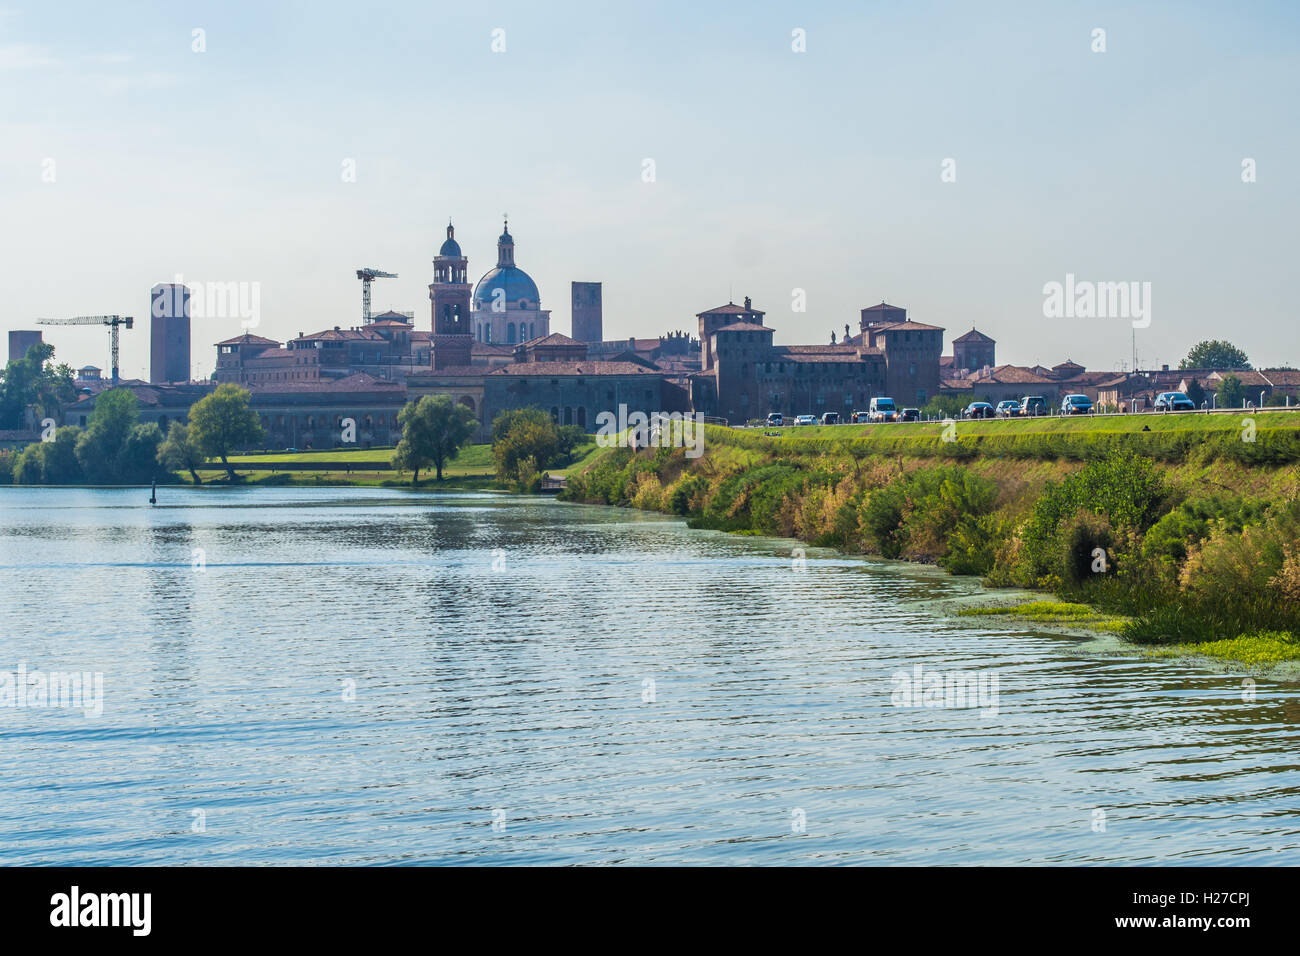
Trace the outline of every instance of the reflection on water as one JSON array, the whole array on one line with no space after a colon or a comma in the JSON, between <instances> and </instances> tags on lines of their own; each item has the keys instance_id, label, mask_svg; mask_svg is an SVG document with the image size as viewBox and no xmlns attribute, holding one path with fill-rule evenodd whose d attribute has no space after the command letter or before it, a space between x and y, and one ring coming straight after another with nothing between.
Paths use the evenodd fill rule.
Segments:
<instances>
[{"instance_id":1,"label":"reflection on water","mask_svg":"<svg viewBox=\"0 0 1300 956\"><path fill-rule=\"evenodd\" d=\"M166 489L153 509L142 490L6 489L0 492L0 667L104 672L104 716L93 720L74 710L0 707L0 863L901 863L1300 863L1300 702L1296 686L1258 680L1256 700L1243 702L1241 679L1171 662L1077 656L1072 640L935 614L934 602L972 592L975 582L810 550L805 571L794 570L790 543L692 531L663 516L485 494L413 494L371 489ZM892 674L996 674L997 714L966 708L893 706Z\"/></svg>"}]
</instances>

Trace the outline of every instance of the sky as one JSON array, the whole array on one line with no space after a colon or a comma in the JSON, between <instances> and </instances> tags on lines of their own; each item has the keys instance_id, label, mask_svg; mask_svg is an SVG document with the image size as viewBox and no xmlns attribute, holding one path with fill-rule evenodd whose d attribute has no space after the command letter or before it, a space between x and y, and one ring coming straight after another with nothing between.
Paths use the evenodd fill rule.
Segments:
<instances>
[{"instance_id":1,"label":"sky","mask_svg":"<svg viewBox=\"0 0 1300 956\"><path fill-rule=\"evenodd\" d=\"M1096 370L1132 366L1174 365L1200 339L1229 338L1259 367L1300 363L1293 257L1300 204L1300 5L1293 3L681 3L151 3L0 3L0 326L33 329L36 318L115 313L143 320L122 334L122 375L147 378L149 287L158 282L240 283L259 294L258 334L277 339L361 321L359 267L398 273L374 284L374 310L415 311L418 328L428 328L431 263L451 217L474 279L494 266L503 215L508 213L518 262L537 282L554 331L570 331L569 281L602 281L606 339L696 329L695 313L749 295L780 343L820 343L884 299L955 337L975 326L998 341L998 362L1051 365L1070 359ZM1084 281L1151 283L1149 324L1136 330L1127 316L1046 316L1044 286L1070 275ZM45 328L60 361L108 367L108 332L99 329ZM211 373L217 341L240 333L247 322L233 315L193 320L194 376Z\"/></svg>"}]
</instances>

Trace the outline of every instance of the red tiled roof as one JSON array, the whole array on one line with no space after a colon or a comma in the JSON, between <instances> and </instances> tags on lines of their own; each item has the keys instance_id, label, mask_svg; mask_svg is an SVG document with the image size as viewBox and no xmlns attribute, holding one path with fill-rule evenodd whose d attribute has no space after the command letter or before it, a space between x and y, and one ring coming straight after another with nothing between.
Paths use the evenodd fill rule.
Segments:
<instances>
[{"instance_id":1,"label":"red tiled roof","mask_svg":"<svg viewBox=\"0 0 1300 956\"><path fill-rule=\"evenodd\" d=\"M263 344L271 346L279 346L281 343L275 340L252 334L247 332L239 336L216 343L217 346L244 344Z\"/></svg>"},{"instance_id":2,"label":"red tiled roof","mask_svg":"<svg viewBox=\"0 0 1300 956\"><path fill-rule=\"evenodd\" d=\"M544 362L522 362L482 370L483 374L496 375L552 376L563 375L654 375L659 373L639 364L630 362L608 361Z\"/></svg>"},{"instance_id":3,"label":"red tiled roof","mask_svg":"<svg viewBox=\"0 0 1300 956\"><path fill-rule=\"evenodd\" d=\"M994 344L995 340L972 327L970 331L954 339L953 343L965 343L969 342Z\"/></svg>"},{"instance_id":4,"label":"red tiled roof","mask_svg":"<svg viewBox=\"0 0 1300 956\"><path fill-rule=\"evenodd\" d=\"M576 346L585 344L561 333L555 332L546 336L533 339L528 341L523 344L529 347L550 346Z\"/></svg>"},{"instance_id":5,"label":"red tiled roof","mask_svg":"<svg viewBox=\"0 0 1300 956\"><path fill-rule=\"evenodd\" d=\"M747 309L742 306L735 305L733 302L728 304L714 308L698 314L697 317L706 315L721 314L741 314L750 313L758 315L766 314L763 311L751 308Z\"/></svg>"},{"instance_id":6,"label":"red tiled roof","mask_svg":"<svg viewBox=\"0 0 1300 956\"><path fill-rule=\"evenodd\" d=\"M763 331L775 331L757 323L746 321L739 321L716 329L715 332ZM657 339L655 344L658 345Z\"/></svg>"}]
</instances>

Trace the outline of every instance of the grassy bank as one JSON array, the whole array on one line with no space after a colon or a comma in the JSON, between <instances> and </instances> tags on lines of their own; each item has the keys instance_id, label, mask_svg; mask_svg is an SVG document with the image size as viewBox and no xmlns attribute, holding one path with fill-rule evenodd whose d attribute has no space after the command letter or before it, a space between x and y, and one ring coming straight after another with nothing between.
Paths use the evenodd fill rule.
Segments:
<instances>
[{"instance_id":1,"label":"grassy bank","mask_svg":"<svg viewBox=\"0 0 1300 956\"><path fill-rule=\"evenodd\" d=\"M235 455L228 458L242 484L274 486L343 486L412 487L410 472L398 472L390 467L393 449L326 449L301 452L277 452ZM496 477L491 444L466 445L444 470L444 481L440 484L432 476L422 477L417 487L426 489L439 487L484 489L500 487ZM566 476L574 470L586 467L601 449L592 442L578 446L573 463L565 466L545 469L552 476ZM203 482L225 480L225 470L211 465L198 471Z\"/></svg>"},{"instance_id":2,"label":"grassy bank","mask_svg":"<svg viewBox=\"0 0 1300 956\"><path fill-rule=\"evenodd\" d=\"M1300 413L1270 412L1247 416L1182 415L960 423L946 441L936 425L806 429L771 437L758 430L707 429L704 456L691 461L681 449L609 449L570 475L567 499L630 506L684 515L693 527L791 537L840 550L935 563L954 573L978 574L989 584L1050 592L1063 602L1002 612L1035 621L1034 613L1117 631L1125 641L1156 648L1185 650L1252 663L1300 659L1300 471Z\"/></svg>"}]
</instances>

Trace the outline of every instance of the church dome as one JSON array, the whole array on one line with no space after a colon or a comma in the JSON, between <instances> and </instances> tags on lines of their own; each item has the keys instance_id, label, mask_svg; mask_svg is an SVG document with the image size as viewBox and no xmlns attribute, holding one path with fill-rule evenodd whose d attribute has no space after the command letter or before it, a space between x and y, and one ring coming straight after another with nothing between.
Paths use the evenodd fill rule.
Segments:
<instances>
[{"instance_id":1,"label":"church dome","mask_svg":"<svg viewBox=\"0 0 1300 956\"><path fill-rule=\"evenodd\" d=\"M495 302L500 301L503 307L512 310L522 308L533 310L539 309L539 293L536 285L529 275L520 268L512 266L497 266L484 275L476 285L473 296L473 306L475 310L491 311ZM498 296L497 289L503 289L505 294Z\"/></svg>"}]
</instances>

